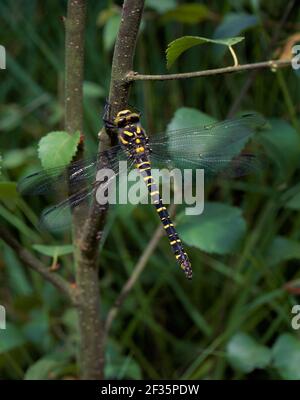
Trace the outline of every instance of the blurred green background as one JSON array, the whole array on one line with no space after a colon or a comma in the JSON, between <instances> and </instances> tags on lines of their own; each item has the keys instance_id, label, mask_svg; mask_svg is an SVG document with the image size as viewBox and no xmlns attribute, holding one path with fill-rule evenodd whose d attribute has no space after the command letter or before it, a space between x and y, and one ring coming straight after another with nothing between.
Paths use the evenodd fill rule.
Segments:
<instances>
[{"instance_id":1,"label":"blurred green background","mask_svg":"<svg viewBox=\"0 0 300 400\"><path fill-rule=\"evenodd\" d=\"M300 75L289 67L276 71L262 70L255 74L247 72L189 80L158 82L137 82L133 85L130 102L143 112L143 122L149 133L165 130L168 124L194 120L196 126L206 114L220 120L231 114L253 111L260 113L268 120L268 129L256 135L248 148L262 152L270 164L260 174L247 178L210 183L206 188L205 213L189 220L178 213L177 223L194 267L193 282L187 282L175 262L166 237L160 240L140 278L113 323L106 351L106 378L236 379L300 379L300 349L299 332L291 327L293 305L299 303L300 283L299 265L300 253L300 186L299 182L300 136L299 125ZM16 193L15 182L40 166L37 151L37 143L47 132L63 129L64 28L62 18L66 13L66 1L2 0L0 4L0 42L7 50L7 69L0 71L0 224L7 226L20 241L49 267L52 261L38 245L71 244L69 234L58 238L48 234L40 234L35 227L41 210L50 203L46 198L22 198ZM7 310L7 330L0 330L0 379L58 379L77 376L76 356L77 330L76 313L53 287L21 264L14 252L0 240L0 302ZM141 73L167 73L165 51L168 43L183 35L196 35L210 38L245 36L245 40L235 47L241 64L281 57L288 40L300 30L300 10L294 7L283 25L279 25L289 2L283 1L236 0L212 1L147 0L135 57L135 70ZM153 206L123 206L112 210L105 231L105 239L99 262L103 320L152 236L159 222ZM84 130L88 153L97 147L97 134L101 127L102 111L108 94L113 46L120 18L120 2L89 0L87 14L84 98ZM184 72L232 65L230 53L214 45L203 45L189 50L175 63L170 72ZM59 257L60 273L70 280L74 279L72 256L68 254ZM250 89L243 93L247 81Z\"/></svg>"}]
</instances>

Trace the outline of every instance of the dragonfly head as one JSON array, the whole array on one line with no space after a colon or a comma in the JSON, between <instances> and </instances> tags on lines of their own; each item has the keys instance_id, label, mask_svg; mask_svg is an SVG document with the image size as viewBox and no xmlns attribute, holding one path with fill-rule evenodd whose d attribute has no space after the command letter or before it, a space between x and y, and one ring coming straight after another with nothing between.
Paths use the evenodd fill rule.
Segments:
<instances>
[{"instance_id":1,"label":"dragonfly head","mask_svg":"<svg viewBox=\"0 0 300 400\"><path fill-rule=\"evenodd\" d=\"M136 124L140 123L140 115L137 113L127 109L128 110L123 110L118 112L114 120L114 125L119 128L125 128L132 124Z\"/></svg>"}]
</instances>

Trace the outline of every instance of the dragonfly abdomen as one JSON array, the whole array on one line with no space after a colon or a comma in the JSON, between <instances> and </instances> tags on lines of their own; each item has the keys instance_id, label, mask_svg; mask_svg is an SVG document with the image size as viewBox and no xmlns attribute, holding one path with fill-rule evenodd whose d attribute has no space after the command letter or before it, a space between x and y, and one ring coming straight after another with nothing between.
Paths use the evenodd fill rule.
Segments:
<instances>
[{"instance_id":1,"label":"dragonfly abdomen","mask_svg":"<svg viewBox=\"0 0 300 400\"><path fill-rule=\"evenodd\" d=\"M184 271L188 279L192 279L192 267L186 252L185 252L181 241L168 212L161 199L158 188L151 174L151 163L147 160L141 160L136 166L142 176L147 187L153 203L160 218L169 240L172 249L177 261L179 265Z\"/></svg>"}]
</instances>

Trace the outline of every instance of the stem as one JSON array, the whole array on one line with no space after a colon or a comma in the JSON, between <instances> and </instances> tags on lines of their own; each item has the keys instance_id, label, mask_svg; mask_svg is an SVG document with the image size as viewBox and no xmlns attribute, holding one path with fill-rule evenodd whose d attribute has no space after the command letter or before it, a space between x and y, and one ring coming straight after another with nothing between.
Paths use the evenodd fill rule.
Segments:
<instances>
[{"instance_id":1,"label":"stem","mask_svg":"<svg viewBox=\"0 0 300 400\"><path fill-rule=\"evenodd\" d=\"M0 238L9 246L14 250L20 260L26 265L33 270L37 272L56 287L61 292L69 298L73 304L77 304L77 298L75 289L72 288L71 284L67 282L64 278L52 272L42 264L39 260L23 247L7 229L1 226L0 227Z\"/></svg>"},{"instance_id":2,"label":"stem","mask_svg":"<svg viewBox=\"0 0 300 400\"><path fill-rule=\"evenodd\" d=\"M83 228L81 209L74 214L75 236L76 279L79 293L79 324L81 344L80 349L80 366L82 379L103 379L104 360L103 341L103 328L100 316L100 297L98 271L97 264L99 241L101 239L107 212L107 207L100 207L97 203L94 198ZM69 132L82 131L82 104L83 36L85 9L85 0L69 0L68 7L68 15L66 23L67 32L66 39L66 109L71 106L72 110L66 111L66 126ZM126 106L129 92L129 84L126 79L126 75L133 67L133 60L137 36L144 5L144 0L125 0L123 6L122 17L113 57L111 84L109 99L113 113ZM103 150L103 142L100 149Z\"/></svg>"},{"instance_id":3,"label":"stem","mask_svg":"<svg viewBox=\"0 0 300 400\"><path fill-rule=\"evenodd\" d=\"M239 65L238 59L236 54L232 46L229 46L229 49L231 54L233 58L234 64L233 66L236 67Z\"/></svg>"},{"instance_id":4,"label":"stem","mask_svg":"<svg viewBox=\"0 0 300 400\"><path fill-rule=\"evenodd\" d=\"M109 101L111 108L111 115L115 115L119 111L127 106L129 94L129 89L130 83L127 78L128 73L133 70L133 61L138 33L144 6L144 0L124 0L120 27L116 41L113 58L112 67L112 76L110 88Z\"/></svg>"},{"instance_id":5,"label":"stem","mask_svg":"<svg viewBox=\"0 0 300 400\"><path fill-rule=\"evenodd\" d=\"M142 80L142 81L149 80L162 81L167 80L184 79L200 77L214 75L236 72L251 70L267 68L273 69L286 67L291 64L291 60L271 60L267 61L261 62L256 63L225 67L220 68L201 71L197 71L191 72L174 74L154 75L145 75L141 74L131 71L127 76L127 82Z\"/></svg>"},{"instance_id":6,"label":"stem","mask_svg":"<svg viewBox=\"0 0 300 400\"><path fill-rule=\"evenodd\" d=\"M73 211L74 243L75 250L74 254L76 269L76 282L78 293L78 301L77 308L79 319L79 333L80 337L79 360L80 375L81 379L103 379L104 360L103 351L103 332L100 311L100 297L98 273L95 257L90 258L86 258L85 254L80 245L80 241L82 232L82 221L86 213L86 203L77 207ZM66 37L65 46L66 50L65 61L65 130L71 134L79 130L82 134L83 120L83 109L82 98L84 62L84 40L86 9L86 4L85 0L69 0L67 16L65 23L66 29ZM76 156L78 158L82 157L83 150L83 146L81 145Z\"/></svg>"}]
</instances>

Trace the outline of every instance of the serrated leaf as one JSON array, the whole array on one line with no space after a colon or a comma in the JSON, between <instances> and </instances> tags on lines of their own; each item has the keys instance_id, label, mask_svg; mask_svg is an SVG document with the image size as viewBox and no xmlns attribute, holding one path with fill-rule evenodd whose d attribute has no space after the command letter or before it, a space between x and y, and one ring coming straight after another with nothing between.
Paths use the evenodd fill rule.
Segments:
<instances>
[{"instance_id":1,"label":"serrated leaf","mask_svg":"<svg viewBox=\"0 0 300 400\"><path fill-rule=\"evenodd\" d=\"M276 368L283 379L294 380L300 380L300 344L299 339L295 336L286 332L285 334L280 335L273 346L272 351L274 362L274 367Z\"/></svg>"},{"instance_id":2,"label":"serrated leaf","mask_svg":"<svg viewBox=\"0 0 300 400\"><path fill-rule=\"evenodd\" d=\"M162 19L164 21L174 20L181 23L195 24L208 19L212 19L213 15L206 5L202 4L198 4L194 3L195 4L186 3L188 4L181 4L177 6L177 7L166 12ZM162 3L164 2L159 2Z\"/></svg>"},{"instance_id":3,"label":"serrated leaf","mask_svg":"<svg viewBox=\"0 0 300 400\"><path fill-rule=\"evenodd\" d=\"M167 68L170 68L179 56L184 52L190 48L195 46L210 43L217 44L227 46L227 47L232 46L244 40L244 37L233 37L216 40L203 37L193 36L184 36L173 41L169 44L166 52L167 56Z\"/></svg>"},{"instance_id":4,"label":"serrated leaf","mask_svg":"<svg viewBox=\"0 0 300 400\"><path fill-rule=\"evenodd\" d=\"M34 250L35 250L44 255L52 257L56 257L65 255L70 254L72 254L74 250L74 246L70 244L71 245L50 246L52 245L41 245L37 244L32 246Z\"/></svg>"},{"instance_id":5,"label":"serrated leaf","mask_svg":"<svg viewBox=\"0 0 300 400\"><path fill-rule=\"evenodd\" d=\"M249 373L257 368L263 368L267 367L270 363L271 359L271 351L268 347L261 345L249 335L244 333L236 333L231 339L227 345L226 351L228 360L232 366L234 368L245 373Z\"/></svg>"},{"instance_id":6,"label":"serrated leaf","mask_svg":"<svg viewBox=\"0 0 300 400\"><path fill-rule=\"evenodd\" d=\"M103 36L103 41L105 50L110 50L113 46L115 42L119 28L119 27L121 20L121 16L118 14L111 16L106 23L104 27Z\"/></svg>"},{"instance_id":7,"label":"serrated leaf","mask_svg":"<svg viewBox=\"0 0 300 400\"><path fill-rule=\"evenodd\" d=\"M80 132L77 132L71 135L64 131L56 131L54 132L50 132L39 141L39 145L38 152L43 168L45 169L68 165L76 153L78 144L80 140Z\"/></svg>"},{"instance_id":8,"label":"serrated leaf","mask_svg":"<svg viewBox=\"0 0 300 400\"><path fill-rule=\"evenodd\" d=\"M8 182L0 182L0 200L15 199L19 197L19 195L17 191L17 184L14 182L6 181Z\"/></svg>"},{"instance_id":9,"label":"serrated leaf","mask_svg":"<svg viewBox=\"0 0 300 400\"><path fill-rule=\"evenodd\" d=\"M197 247L203 251L210 253L223 254L229 254L235 250L240 240L244 235L246 230L246 223L242 216L242 211L238 208L226 204L214 202L206 202L204 206L204 210L203 214L195 216L192 218L184 213L181 213L177 218L177 229L184 242L191 246Z\"/></svg>"},{"instance_id":10,"label":"serrated leaf","mask_svg":"<svg viewBox=\"0 0 300 400\"><path fill-rule=\"evenodd\" d=\"M266 261L267 265L275 265L281 262L286 261L292 259L300 259L300 242L280 236L276 236L273 240L267 252L266 257Z\"/></svg>"}]
</instances>

